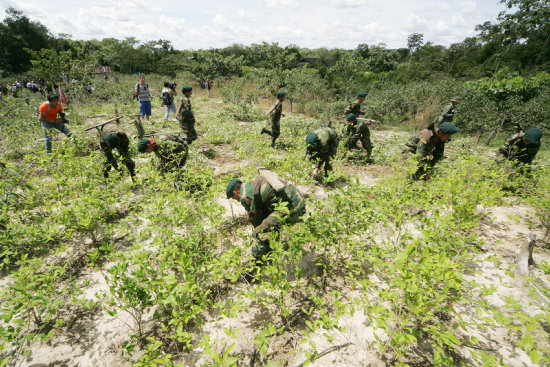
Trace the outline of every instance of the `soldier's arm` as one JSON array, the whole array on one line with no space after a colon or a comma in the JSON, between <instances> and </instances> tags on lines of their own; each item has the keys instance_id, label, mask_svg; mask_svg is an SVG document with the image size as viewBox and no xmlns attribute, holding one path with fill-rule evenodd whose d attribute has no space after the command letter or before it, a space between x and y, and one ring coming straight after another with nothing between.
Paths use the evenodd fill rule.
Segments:
<instances>
[{"instance_id":1,"label":"soldier's arm","mask_svg":"<svg viewBox=\"0 0 550 367\"><path fill-rule=\"evenodd\" d=\"M267 115L271 114L275 109L277 107L278 103L279 102L276 102L267 113Z\"/></svg>"},{"instance_id":2,"label":"soldier's arm","mask_svg":"<svg viewBox=\"0 0 550 367\"><path fill-rule=\"evenodd\" d=\"M419 141L417 145L416 153L418 157L417 159L420 160L424 159L427 156L432 153L428 146L429 139L432 137L432 133L428 130L423 132L422 132L419 137Z\"/></svg>"}]
</instances>

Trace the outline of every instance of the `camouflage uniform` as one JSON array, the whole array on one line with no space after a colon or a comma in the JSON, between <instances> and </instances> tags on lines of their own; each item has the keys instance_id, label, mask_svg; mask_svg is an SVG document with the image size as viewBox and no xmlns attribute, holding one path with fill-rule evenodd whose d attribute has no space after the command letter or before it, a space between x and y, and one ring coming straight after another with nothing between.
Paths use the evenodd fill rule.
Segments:
<instances>
[{"instance_id":1,"label":"camouflage uniform","mask_svg":"<svg viewBox=\"0 0 550 367\"><path fill-rule=\"evenodd\" d=\"M122 157L122 161L128 169L132 179L135 175L135 163L131 158L129 152L129 139L125 132L117 131L112 131L117 134L119 143L118 148L113 148L118 150L120 157ZM103 132L101 137L100 135L100 146L106 158L103 165L103 173L105 178L108 178L109 172L113 166L117 170L119 169L117 160L113 154L113 150L105 142L103 137L104 133Z\"/></svg>"},{"instance_id":2,"label":"camouflage uniform","mask_svg":"<svg viewBox=\"0 0 550 367\"><path fill-rule=\"evenodd\" d=\"M154 151L155 155L160 159L160 169L161 173L169 172L181 168L185 165L188 155L188 146L184 140L175 136L171 136L159 143Z\"/></svg>"},{"instance_id":3,"label":"camouflage uniform","mask_svg":"<svg viewBox=\"0 0 550 367\"><path fill-rule=\"evenodd\" d=\"M192 108L190 99L184 95L183 95L178 104L177 113L177 118L183 131L186 136L187 143L190 144L197 139L197 135L195 129L195 118L192 111Z\"/></svg>"},{"instance_id":4,"label":"camouflage uniform","mask_svg":"<svg viewBox=\"0 0 550 367\"><path fill-rule=\"evenodd\" d=\"M438 139L435 131L431 129L427 129L420 132L418 135L411 137L405 145L405 149L403 151L403 155L405 159L414 156L419 164L418 169L412 178L416 180L422 177L427 172L429 168L434 166L444 155L445 143Z\"/></svg>"},{"instance_id":5,"label":"camouflage uniform","mask_svg":"<svg viewBox=\"0 0 550 367\"><path fill-rule=\"evenodd\" d=\"M348 149L352 149L356 147L358 141L361 141L361 145L367 152L367 159L371 157L373 147L370 138L370 131L366 122L365 121L355 120L355 122L349 121L346 127L343 132L343 137L345 141L344 146Z\"/></svg>"},{"instance_id":6,"label":"camouflage uniform","mask_svg":"<svg viewBox=\"0 0 550 367\"><path fill-rule=\"evenodd\" d=\"M453 104L452 101L451 103L447 105L444 109L442 114L438 121L439 121L440 124L444 122L453 122L455 112L456 108Z\"/></svg>"},{"instance_id":7,"label":"camouflage uniform","mask_svg":"<svg viewBox=\"0 0 550 367\"><path fill-rule=\"evenodd\" d=\"M285 185L284 189L278 192L275 191L265 178L258 176L254 180L242 184L240 190L240 199L241 203L249 214L249 218L255 228L253 234L256 240L256 244L252 247L252 255L259 259L271 250L269 243L270 232L278 232L283 223L292 223L297 221L301 216L305 214L305 199L296 187L281 180ZM274 209L275 205L282 201L288 202L289 215Z\"/></svg>"},{"instance_id":8,"label":"camouflage uniform","mask_svg":"<svg viewBox=\"0 0 550 367\"><path fill-rule=\"evenodd\" d=\"M512 135L508 137L502 147L499 148L497 156L503 155L506 159L513 161L517 161L518 164L531 164L534 158L538 152L541 146L540 142L537 144L531 143L526 145L522 138L526 135L523 131Z\"/></svg>"},{"instance_id":9,"label":"camouflage uniform","mask_svg":"<svg viewBox=\"0 0 550 367\"><path fill-rule=\"evenodd\" d=\"M355 114L356 116L363 115L364 115L364 112L361 112L361 104L357 98L354 102L350 102L349 106L345 109L344 116L346 116L350 114L351 113Z\"/></svg>"},{"instance_id":10,"label":"camouflage uniform","mask_svg":"<svg viewBox=\"0 0 550 367\"><path fill-rule=\"evenodd\" d=\"M282 106L283 102L278 99L272 109L272 111L269 116L270 121L269 124L272 130L271 131L266 129L261 130L272 137L272 146L280 135L280 121L282 113Z\"/></svg>"},{"instance_id":11,"label":"camouflage uniform","mask_svg":"<svg viewBox=\"0 0 550 367\"><path fill-rule=\"evenodd\" d=\"M318 137L320 142L318 147L313 150L308 150L308 154L310 154L310 159L316 162L316 168L320 170L324 165L325 176L328 176L328 171L332 171L332 166L331 161L336 155L339 142L339 138L337 133L332 129L328 127L322 127L315 130L314 132Z\"/></svg>"}]
</instances>

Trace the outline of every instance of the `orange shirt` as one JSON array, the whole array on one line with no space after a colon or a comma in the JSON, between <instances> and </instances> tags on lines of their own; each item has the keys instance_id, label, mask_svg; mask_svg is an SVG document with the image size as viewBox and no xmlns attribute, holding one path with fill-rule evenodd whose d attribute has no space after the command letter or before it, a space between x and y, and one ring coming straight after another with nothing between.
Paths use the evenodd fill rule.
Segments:
<instances>
[{"instance_id":1,"label":"orange shirt","mask_svg":"<svg viewBox=\"0 0 550 367\"><path fill-rule=\"evenodd\" d=\"M48 113L48 102L43 102L39 107L40 112L45 114L46 115L46 119L51 120L56 120L57 118L58 112L62 112L63 111L62 106L59 102L56 108L52 107L51 106Z\"/></svg>"}]
</instances>

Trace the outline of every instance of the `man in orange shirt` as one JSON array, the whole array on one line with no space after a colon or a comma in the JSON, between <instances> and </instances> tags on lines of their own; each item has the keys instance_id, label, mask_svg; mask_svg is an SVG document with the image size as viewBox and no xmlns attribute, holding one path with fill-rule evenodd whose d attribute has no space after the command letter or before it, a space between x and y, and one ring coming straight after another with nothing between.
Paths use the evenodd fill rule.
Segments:
<instances>
[{"instance_id":1,"label":"man in orange shirt","mask_svg":"<svg viewBox=\"0 0 550 367\"><path fill-rule=\"evenodd\" d=\"M54 128L62 132L69 138L73 135L72 134L64 122L62 111L63 111L61 104L59 102L59 97L53 93L48 96L48 102L43 102L39 107L39 117L45 136L45 143L46 153L51 153L52 147L52 132Z\"/></svg>"}]
</instances>

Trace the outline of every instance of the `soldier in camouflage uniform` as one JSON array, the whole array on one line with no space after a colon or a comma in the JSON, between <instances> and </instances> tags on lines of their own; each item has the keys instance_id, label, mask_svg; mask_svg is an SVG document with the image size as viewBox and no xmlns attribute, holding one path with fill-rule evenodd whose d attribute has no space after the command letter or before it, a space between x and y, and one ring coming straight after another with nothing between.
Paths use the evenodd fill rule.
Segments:
<instances>
[{"instance_id":1,"label":"soldier in camouflage uniform","mask_svg":"<svg viewBox=\"0 0 550 367\"><path fill-rule=\"evenodd\" d=\"M182 88L182 97L179 101L176 115L181 127L183 131L186 136L187 143L190 144L197 139L197 135L195 129L195 118L192 111L191 102L189 98L192 94L192 87L188 85L184 85Z\"/></svg>"},{"instance_id":2,"label":"soldier in camouflage uniform","mask_svg":"<svg viewBox=\"0 0 550 367\"><path fill-rule=\"evenodd\" d=\"M339 142L338 134L330 127L321 127L306 136L306 155L309 155L310 159L315 162L313 166L313 171L311 175L314 179L317 175L319 170L324 166L324 174L326 178L329 171L332 171L332 160L336 155Z\"/></svg>"},{"instance_id":3,"label":"soldier in camouflage uniform","mask_svg":"<svg viewBox=\"0 0 550 367\"><path fill-rule=\"evenodd\" d=\"M162 174L182 168L185 164L188 156L188 146L184 140L176 136L168 136L166 139L158 143L152 139L140 139L138 143L138 151L141 153L149 153L153 152L159 158L160 162L159 168Z\"/></svg>"},{"instance_id":4,"label":"soldier in camouflage uniform","mask_svg":"<svg viewBox=\"0 0 550 367\"><path fill-rule=\"evenodd\" d=\"M367 151L367 160L371 162L371 156L373 147L370 138L370 131L365 121L358 121L354 113L349 113L346 117L346 126L343 132L344 145L347 149L351 149L356 148L358 141L362 141L361 142L362 147Z\"/></svg>"},{"instance_id":5,"label":"soldier in camouflage uniform","mask_svg":"<svg viewBox=\"0 0 550 367\"><path fill-rule=\"evenodd\" d=\"M540 148L541 144L542 131L537 128L532 128L524 132L519 132L508 137L502 147L497 151L497 161L501 162L505 159L516 162L516 165L530 165Z\"/></svg>"},{"instance_id":6,"label":"soldier in camouflage uniform","mask_svg":"<svg viewBox=\"0 0 550 367\"><path fill-rule=\"evenodd\" d=\"M357 94L357 98L354 102L350 102L349 106L345 109L344 116L345 117L352 113L356 116L364 115L364 112L361 112L361 105L364 101L368 93L364 92L360 92Z\"/></svg>"},{"instance_id":7,"label":"soldier in camouflage uniform","mask_svg":"<svg viewBox=\"0 0 550 367\"><path fill-rule=\"evenodd\" d=\"M418 135L411 137L405 146L403 153L404 158L415 157L418 162L418 168L411 178L415 180L428 177L427 174L430 168L432 167L444 156L445 144L458 129L455 125L450 122L444 122L439 126L437 130L429 129L421 131Z\"/></svg>"},{"instance_id":8,"label":"soldier in camouflage uniform","mask_svg":"<svg viewBox=\"0 0 550 367\"><path fill-rule=\"evenodd\" d=\"M123 162L127 168L133 181L135 174L135 163L131 158L129 152L129 139L125 132L119 131L113 131L104 133L100 130L100 146L102 151L105 155L105 158L103 172L105 178L108 178L112 166L119 171L118 161L113 154L113 150L117 150Z\"/></svg>"},{"instance_id":9,"label":"soldier in camouflage uniform","mask_svg":"<svg viewBox=\"0 0 550 367\"><path fill-rule=\"evenodd\" d=\"M445 107L442 114L438 120L439 125L440 125L445 122L453 122L454 117L456 110L457 105L460 103L460 97L456 96L452 98L451 103L450 103L446 106ZM434 129L435 127L435 121L428 125L428 129Z\"/></svg>"},{"instance_id":10,"label":"soldier in camouflage uniform","mask_svg":"<svg viewBox=\"0 0 550 367\"><path fill-rule=\"evenodd\" d=\"M274 147L276 139L280 136L280 121L282 113L282 104L285 100L286 92L280 90L277 94L277 100L273 106L268 112L270 122L269 123L271 127L271 131L265 128L263 128L260 134L269 134L272 138L272 147Z\"/></svg>"},{"instance_id":11,"label":"soldier in camouflage uniform","mask_svg":"<svg viewBox=\"0 0 550 367\"><path fill-rule=\"evenodd\" d=\"M226 189L226 195L228 199L232 198L240 202L249 214L249 218L254 227L253 235L256 240L255 244L252 248L252 254L257 260L261 260L271 249L269 241L272 232L278 233L283 223L295 223L305 212L305 199L296 187L281 180L284 185L283 189L277 192L268 182L265 178L260 175L250 182L244 183L239 179L234 179L230 181ZM275 205L282 202L287 202L288 214L284 212L275 210Z\"/></svg>"}]
</instances>

